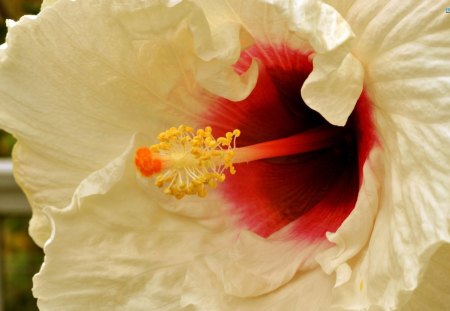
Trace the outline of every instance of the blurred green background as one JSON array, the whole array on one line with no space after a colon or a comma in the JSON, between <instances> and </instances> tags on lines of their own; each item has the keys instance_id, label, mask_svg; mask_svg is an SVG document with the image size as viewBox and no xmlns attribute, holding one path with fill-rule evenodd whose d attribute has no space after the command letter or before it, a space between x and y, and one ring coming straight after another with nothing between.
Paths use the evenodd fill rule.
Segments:
<instances>
[{"instance_id":1,"label":"blurred green background","mask_svg":"<svg viewBox=\"0 0 450 311\"><path fill-rule=\"evenodd\" d=\"M43 254L41 249L34 244L28 234L28 223L30 216L0 214L0 246L1 250L0 257L1 272L0 291L0 311L37 311L36 302L31 293L32 281L32 276L38 271L43 260ZM6 32L5 20L8 19L18 20L22 15L29 14L38 14L42 0L0 0L0 43L4 43ZM0 157L5 158L10 156L15 140L12 136L0 130Z\"/></svg>"}]
</instances>

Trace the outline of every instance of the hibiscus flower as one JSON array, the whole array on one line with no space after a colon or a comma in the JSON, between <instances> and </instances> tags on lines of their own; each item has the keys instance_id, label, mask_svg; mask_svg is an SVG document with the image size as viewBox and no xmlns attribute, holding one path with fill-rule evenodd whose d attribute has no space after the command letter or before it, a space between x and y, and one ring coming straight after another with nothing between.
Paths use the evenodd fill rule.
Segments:
<instances>
[{"instance_id":1,"label":"hibiscus flower","mask_svg":"<svg viewBox=\"0 0 450 311\"><path fill-rule=\"evenodd\" d=\"M395 310L442 310L448 307L449 238L449 119L450 64L448 60L450 27L444 1L406 1L400 6L396 1L288 1L248 0L187 1L151 0L77 1L48 1L40 15L9 23L7 42L0 51L0 124L19 139L13 154L15 176L34 208L29 232L47 254L41 270L34 278L34 292L41 310Z\"/></svg>"}]
</instances>

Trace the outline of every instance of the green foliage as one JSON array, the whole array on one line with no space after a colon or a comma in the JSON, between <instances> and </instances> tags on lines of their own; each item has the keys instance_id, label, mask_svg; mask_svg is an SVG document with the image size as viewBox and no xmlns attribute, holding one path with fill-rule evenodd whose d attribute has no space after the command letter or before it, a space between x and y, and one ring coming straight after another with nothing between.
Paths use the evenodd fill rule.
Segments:
<instances>
[{"instance_id":1,"label":"green foliage","mask_svg":"<svg viewBox=\"0 0 450 311\"><path fill-rule=\"evenodd\" d=\"M11 154L12 149L16 141L11 135L1 130L0 131L0 157L9 157Z\"/></svg>"},{"instance_id":2,"label":"green foliage","mask_svg":"<svg viewBox=\"0 0 450 311\"><path fill-rule=\"evenodd\" d=\"M22 1L21 6L22 12L24 12L26 14L35 14L39 13L42 0L28 0L26 1Z\"/></svg>"},{"instance_id":3,"label":"green foliage","mask_svg":"<svg viewBox=\"0 0 450 311\"><path fill-rule=\"evenodd\" d=\"M3 240L1 253L2 257L3 282L4 302L3 300L5 310L37 311L36 302L31 293L32 281L32 276L38 271L43 259L42 250L36 246L30 238L27 232L28 224L28 217L5 217L0 219L0 236Z\"/></svg>"},{"instance_id":4,"label":"green foliage","mask_svg":"<svg viewBox=\"0 0 450 311\"><path fill-rule=\"evenodd\" d=\"M0 22L0 44L3 44L5 42L5 38L7 30L6 25L4 22Z\"/></svg>"}]
</instances>

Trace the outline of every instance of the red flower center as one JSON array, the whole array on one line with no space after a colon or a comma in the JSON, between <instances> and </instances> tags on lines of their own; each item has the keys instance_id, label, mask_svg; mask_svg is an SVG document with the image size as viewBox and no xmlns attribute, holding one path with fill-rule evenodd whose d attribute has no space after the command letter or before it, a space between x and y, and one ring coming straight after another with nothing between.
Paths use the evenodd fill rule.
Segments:
<instances>
[{"instance_id":1,"label":"red flower center","mask_svg":"<svg viewBox=\"0 0 450 311\"><path fill-rule=\"evenodd\" d=\"M293 234L311 239L323 238L327 231L335 231L354 208L362 180L362 167L376 139L371 118L371 105L365 94L361 95L353 112L344 128L331 125L318 113L310 109L303 101L300 95L300 89L313 67L308 55L290 49L284 46L274 47L255 45L242 53L241 57L235 67L237 72L242 73L249 67L252 59L258 59L260 69L257 85L247 98L239 102L234 102L221 98L215 101L207 117L217 135L222 135L231 129L239 128L242 134L238 141L238 148L267 141L280 139L318 128L325 128L327 133L336 131L336 138L318 150L287 156L236 164L237 175L227 177L227 181L218 189L231 204L233 213L237 213L242 225L262 236L267 236L294 221Z\"/></svg>"}]
</instances>

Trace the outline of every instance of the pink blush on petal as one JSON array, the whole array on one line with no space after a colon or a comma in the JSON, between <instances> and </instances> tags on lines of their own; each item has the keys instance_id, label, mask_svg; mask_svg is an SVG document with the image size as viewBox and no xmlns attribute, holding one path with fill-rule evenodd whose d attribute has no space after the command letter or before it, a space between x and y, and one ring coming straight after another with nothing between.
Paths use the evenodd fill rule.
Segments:
<instances>
[{"instance_id":1,"label":"pink blush on petal","mask_svg":"<svg viewBox=\"0 0 450 311\"><path fill-rule=\"evenodd\" d=\"M376 140L371 115L371 103L363 92L338 142L323 149L294 155L236 164L237 173L233 176L228 175L225 183L218 188L230 204L232 213L238 216L240 225L264 237L268 236L293 222L292 236L304 239L314 240L324 238L327 231L335 231L354 208L362 178L362 167ZM221 136L226 132L236 128L242 133L237 142L238 147L279 139L298 134L317 127L324 127L341 132L343 129L329 124L321 115L307 107L300 95L300 90L304 82L312 70L312 64L309 55L282 46L278 48L256 45L241 53L241 57L235 68L240 73L245 71L253 58L257 58L260 65L259 77L256 87L247 98L239 102L232 102L222 98L215 100L210 111L205 117L213 127L215 135Z\"/></svg>"}]
</instances>

